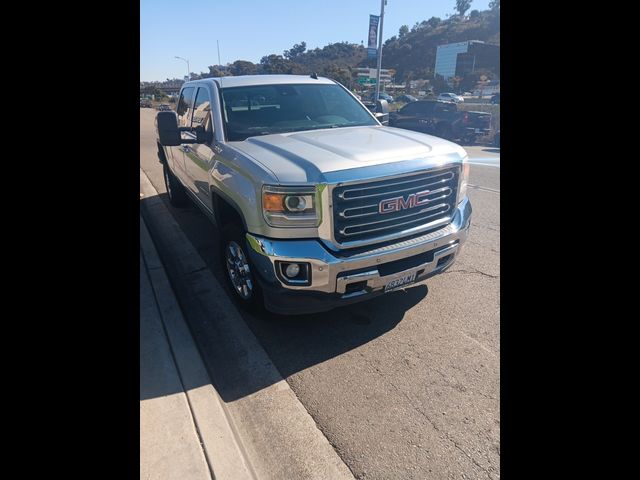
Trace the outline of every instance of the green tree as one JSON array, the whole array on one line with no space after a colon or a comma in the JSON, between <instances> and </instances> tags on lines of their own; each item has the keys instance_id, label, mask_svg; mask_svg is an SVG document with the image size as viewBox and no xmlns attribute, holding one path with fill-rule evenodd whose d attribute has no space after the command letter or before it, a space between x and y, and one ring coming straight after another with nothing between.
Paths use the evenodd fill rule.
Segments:
<instances>
[{"instance_id":1,"label":"green tree","mask_svg":"<svg viewBox=\"0 0 640 480\"><path fill-rule=\"evenodd\" d=\"M283 52L285 58L290 59L288 60L293 60L300 56L301 55L306 51L306 42L302 41L300 44L296 44L290 49Z\"/></svg>"},{"instance_id":2,"label":"green tree","mask_svg":"<svg viewBox=\"0 0 640 480\"><path fill-rule=\"evenodd\" d=\"M236 76L243 75L255 75L257 72L257 65L249 61L237 60L231 64L230 68L232 75Z\"/></svg>"},{"instance_id":3,"label":"green tree","mask_svg":"<svg viewBox=\"0 0 640 480\"><path fill-rule=\"evenodd\" d=\"M409 29L407 25L402 25L399 30L399 37L402 38L409 33Z\"/></svg>"},{"instance_id":4,"label":"green tree","mask_svg":"<svg viewBox=\"0 0 640 480\"><path fill-rule=\"evenodd\" d=\"M427 24L433 28L437 27L442 21L441 18L433 16L428 20L427 19Z\"/></svg>"},{"instance_id":5,"label":"green tree","mask_svg":"<svg viewBox=\"0 0 640 480\"><path fill-rule=\"evenodd\" d=\"M271 74L288 74L292 73L292 67L291 63L280 55L271 54L267 56L262 57L260 62L262 73Z\"/></svg>"},{"instance_id":6,"label":"green tree","mask_svg":"<svg viewBox=\"0 0 640 480\"><path fill-rule=\"evenodd\" d=\"M435 75L432 84L435 95L436 94L447 92L449 90L449 86L441 75Z\"/></svg>"},{"instance_id":7,"label":"green tree","mask_svg":"<svg viewBox=\"0 0 640 480\"><path fill-rule=\"evenodd\" d=\"M491 11L492 10L499 10L500 8L500 0L492 0L488 5Z\"/></svg>"},{"instance_id":8,"label":"green tree","mask_svg":"<svg viewBox=\"0 0 640 480\"><path fill-rule=\"evenodd\" d=\"M340 83L348 88L350 87L352 76L350 68L341 67L338 65L332 63L325 67L323 72L323 76L330 78Z\"/></svg>"},{"instance_id":9,"label":"green tree","mask_svg":"<svg viewBox=\"0 0 640 480\"><path fill-rule=\"evenodd\" d=\"M459 94L460 92L460 86L463 80L463 78L459 76L455 76L450 79L451 83L455 92Z\"/></svg>"},{"instance_id":10,"label":"green tree","mask_svg":"<svg viewBox=\"0 0 640 480\"><path fill-rule=\"evenodd\" d=\"M469 10L472 2L472 0L456 0L456 5L455 9L461 17L464 17L465 13Z\"/></svg>"},{"instance_id":11,"label":"green tree","mask_svg":"<svg viewBox=\"0 0 640 480\"><path fill-rule=\"evenodd\" d=\"M218 65L214 65L212 66L208 66L209 71L208 75L200 77L202 78L213 77L218 77L229 76L230 74L226 69L220 68L224 66Z\"/></svg>"},{"instance_id":12,"label":"green tree","mask_svg":"<svg viewBox=\"0 0 640 480\"><path fill-rule=\"evenodd\" d=\"M469 17L472 19L475 19L480 17L480 12L477 10L472 10L470 13Z\"/></svg>"}]
</instances>

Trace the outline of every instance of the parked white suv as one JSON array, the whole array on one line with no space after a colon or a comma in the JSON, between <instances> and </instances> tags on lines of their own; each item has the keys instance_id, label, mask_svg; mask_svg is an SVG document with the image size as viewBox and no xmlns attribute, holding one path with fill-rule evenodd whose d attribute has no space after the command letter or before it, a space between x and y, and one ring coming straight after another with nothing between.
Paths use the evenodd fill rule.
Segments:
<instances>
[{"instance_id":1,"label":"parked white suv","mask_svg":"<svg viewBox=\"0 0 640 480\"><path fill-rule=\"evenodd\" d=\"M461 96L454 93L442 93L436 98L440 101L450 102L457 103L464 102L464 98Z\"/></svg>"}]
</instances>

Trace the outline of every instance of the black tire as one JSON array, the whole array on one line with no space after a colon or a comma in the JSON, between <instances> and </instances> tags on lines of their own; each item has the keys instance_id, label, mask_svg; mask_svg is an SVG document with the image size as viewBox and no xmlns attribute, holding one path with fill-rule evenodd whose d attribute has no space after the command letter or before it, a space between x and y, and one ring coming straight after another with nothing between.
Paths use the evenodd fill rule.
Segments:
<instances>
[{"instance_id":1,"label":"black tire","mask_svg":"<svg viewBox=\"0 0 640 480\"><path fill-rule=\"evenodd\" d=\"M163 163L163 173L168 197L171 205L175 207L183 207L189 204L189 199L185 191L183 186L170 170L166 163Z\"/></svg>"},{"instance_id":2,"label":"black tire","mask_svg":"<svg viewBox=\"0 0 640 480\"><path fill-rule=\"evenodd\" d=\"M249 247L246 240L245 232L242 227L236 224L226 224L222 230L221 252L220 257L224 276L232 297L237 304L250 311L256 313L264 310L264 299L263 292L254 274L255 268L248 254ZM235 284L232 278L232 274L238 279ZM238 250L234 255L233 250Z\"/></svg>"},{"instance_id":3,"label":"black tire","mask_svg":"<svg viewBox=\"0 0 640 480\"><path fill-rule=\"evenodd\" d=\"M441 138L447 139L448 140L452 140L453 134L453 133L452 129L450 125L445 123L441 123L436 126L435 133L435 135Z\"/></svg>"}]
</instances>

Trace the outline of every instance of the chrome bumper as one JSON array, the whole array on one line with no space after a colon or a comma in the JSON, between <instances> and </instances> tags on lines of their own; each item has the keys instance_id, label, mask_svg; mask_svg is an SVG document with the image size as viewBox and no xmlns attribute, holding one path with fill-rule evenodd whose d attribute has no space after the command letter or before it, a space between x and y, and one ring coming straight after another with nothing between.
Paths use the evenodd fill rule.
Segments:
<instances>
[{"instance_id":1,"label":"chrome bumper","mask_svg":"<svg viewBox=\"0 0 640 480\"><path fill-rule=\"evenodd\" d=\"M451 265L467 237L470 223L471 206L467 197L458 206L451 223L441 229L418 237L351 255L348 250L341 252L330 252L316 239L294 240L269 239L246 233L247 240L252 250L252 256L259 261L258 267L263 273L267 271L265 265L269 265L271 277L278 278L273 275L276 261L299 262L308 262L311 266L311 285L305 286L286 285L277 278L277 282L285 289L343 294L343 299L379 290L393 280L417 272L417 280L439 272ZM428 261L388 275L381 275L378 269L380 265L422 254L436 249L432 258ZM366 281L366 289L346 294L347 284ZM439 261L446 258L444 262Z\"/></svg>"}]
</instances>

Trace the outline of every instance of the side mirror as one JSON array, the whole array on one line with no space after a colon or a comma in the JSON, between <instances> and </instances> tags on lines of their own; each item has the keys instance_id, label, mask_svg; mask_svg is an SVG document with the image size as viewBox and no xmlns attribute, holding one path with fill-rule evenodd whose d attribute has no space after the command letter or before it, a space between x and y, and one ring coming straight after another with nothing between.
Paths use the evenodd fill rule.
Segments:
<instances>
[{"instance_id":1,"label":"side mirror","mask_svg":"<svg viewBox=\"0 0 640 480\"><path fill-rule=\"evenodd\" d=\"M382 99L381 100L377 100L376 105L376 113L387 113L389 112L388 103L386 100Z\"/></svg>"},{"instance_id":2,"label":"side mirror","mask_svg":"<svg viewBox=\"0 0 640 480\"><path fill-rule=\"evenodd\" d=\"M389 125L389 113L388 102L383 99L376 102L375 117L384 125Z\"/></svg>"},{"instance_id":3,"label":"side mirror","mask_svg":"<svg viewBox=\"0 0 640 480\"><path fill-rule=\"evenodd\" d=\"M166 146L178 146L183 143L178 125L177 115L175 111L159 111L156 116L156 131L161 145Z\"/></svg>"}]
</instances>

